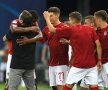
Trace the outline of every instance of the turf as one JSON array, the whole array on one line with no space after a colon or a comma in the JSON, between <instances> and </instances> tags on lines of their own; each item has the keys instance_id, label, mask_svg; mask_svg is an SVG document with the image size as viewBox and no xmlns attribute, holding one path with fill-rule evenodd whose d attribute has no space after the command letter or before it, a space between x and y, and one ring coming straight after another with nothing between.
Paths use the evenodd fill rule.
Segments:
<instances>
[{"instance_id":1,"label":"turf","mask_svg":"<svg viewBox=\"0 0 108 90\"><path fill-rule=\"evenodd\" d=\"M51 88L44 84L38 84L38 90L53 90ZM4 83L0 83L0 90L4 90ZM27 89L20 86L18 90L25 90ZM79 85L77 89L78 90L80 90ZM104 90L108 90L108 89L106 89Z\"/></svg>"}]
</instances>

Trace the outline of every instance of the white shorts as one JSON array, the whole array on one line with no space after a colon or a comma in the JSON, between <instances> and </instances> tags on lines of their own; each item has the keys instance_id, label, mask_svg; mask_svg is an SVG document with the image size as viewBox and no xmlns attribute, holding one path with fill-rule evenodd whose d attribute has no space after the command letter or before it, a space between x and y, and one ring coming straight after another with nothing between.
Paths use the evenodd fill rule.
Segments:
<instances>
[{"instance_id":1,"label":"white shorts","mask_svg":"<svg viewBox=\"0 0 108 90\"><path fill-rule=\"evenodd\" d=\"M8 57L6 69L6 79L10 79L9 78L10 67L12 56L11 54L8 54Z\"/></svg>"},{"instance_id":2,"label":"white shorts","mask_svg":"<svg viewBox=\"0 0 108 90\"><path fill-rule=\"evenodd\" d=\"M101 72L99 72L98 79L98 83L99 89L103 89L104 87L108 88L108 63L104 63L106 64L103 64L103 68ZM82 87L89 88L89 87L86 83L84 79L82 79L80 86Z\"/></svg>"},{"instance_id":3,"label":"white shorts","mask_svg":"<svg viewBox=\"0 0 108 90\"><path fill-rule=\"evenodd\" d=\"M66 78L68 74L68 66L66 65L61 65L57 66L49 66L49 78L50 86L64 85L65 84Z\"/></svg>"},{"instance_id":4,"label":"white shorts","mask_svg":"<svg viewBox=\"0 0 108 90\"><path fill-rule=\"evenodd\" d=\"M102 86L108 88L108 62L104 64L103 63L103 68L99 76L99 81L98 79L99 86Z\"/></svg>"},{"instance_id":5,"label":"white shorts","mask_svg":"<svg viewBox=\"0 0 108 90\"><path fill-rule=\"evenodd\" d=\"M87 69L83 69L74 67L71 67L71 68L66 81L66 84L73 84L78 83L81 79L85 78L86 84L90 85L94 85L98 84L98 75L97 66L95 66L95 67Z\"/></svg>"}]
</instances>

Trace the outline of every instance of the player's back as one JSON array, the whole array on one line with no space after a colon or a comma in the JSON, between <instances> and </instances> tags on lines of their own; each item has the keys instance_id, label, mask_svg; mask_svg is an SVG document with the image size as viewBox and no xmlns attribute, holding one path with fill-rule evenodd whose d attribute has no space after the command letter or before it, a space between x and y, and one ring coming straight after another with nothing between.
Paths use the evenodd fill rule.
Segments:
<instances>
[{"instance_id":1,"label":"player's back","mask_svg":"<svg viewBox=\"0 0 108 90\"><path fill-rule=\"evenodd\" d=\"M96 63L94 55L95 41L97 39L97 35L96 37L94 33L96 32L91 28L86 26L78 25L74 27L71 28L73 28L72 32L73 30L72 34L73 33L71 36L71 43L73 47L74 59L73 66L79 67L82 68L88 68L93 67L97 64Z\"/></svg>"}]
</instances>

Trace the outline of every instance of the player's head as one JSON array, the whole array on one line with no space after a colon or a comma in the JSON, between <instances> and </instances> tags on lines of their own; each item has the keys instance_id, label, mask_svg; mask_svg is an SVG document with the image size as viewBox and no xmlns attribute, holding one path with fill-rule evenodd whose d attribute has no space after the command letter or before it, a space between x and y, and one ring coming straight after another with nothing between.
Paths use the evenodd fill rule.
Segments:
<instances>
[{"instance_id":1,"label":"player's head","mask_svg":"<svg viewBox=\"0 0 108 90\"><path fill-rule=\"evenodd\" d=\"M29 10L29 12L32 16L32 19L33 23L37 22L39 18L37 12L34 10Z\"/></svg>"},{"instance_id":2,"label":"player's head","mask_svg":"<svg viewBox=\"0 0 108 90\"><path fill-rule=\"evenodd\" d=\"M57 7L50 7L48 10L48 11L50 14L50 20L52 24L58 21L59 19L60 13L60 9Z\"/></svg>"},{"instance_id":3,"label":"player's head","mask_svg":"<svg viewBox=\"0 0 108 90\"><path fill-rule=\"evenodd\" d=\"M93 15L89 15L87 16L86 16L84 21L84 25L88 26L93 27L95 26L94 17Z\"/></svg>"},{"instance_id":4,"label":"player's head","mask_svg":"<svg viewBox=\"0 0 108 90\"><path fill-rule=\"evenodd\" d=\"M82 19L82 17L81 13L80 13L76 11L75 12L71 12L69 15L69 20L72 25L74 25L80 23L81 23Z\"/></svg>"},{"instance_id":5,"label":"player's head","mask_svg":"<svg viewBox=\"0 0 108 90\"><path fill-rule=\"evenodd\" d=\"M106 11L104 10L100 10L94 13L94 15L95 23L98 28L103 22L105 22L107 23L108 17L108 15Z\"/></svg>"},{"instance_id":6,"label":"player's head","mask_svg":"<svg viewBox=\"0 0 108 90\"><path fill-rule=\"evenodd\" d=\"M19 16L19 23L23 25L26 25L27 26L32 24L32 15L26 10L24 10Z\"/></svg>"}]
</instances>

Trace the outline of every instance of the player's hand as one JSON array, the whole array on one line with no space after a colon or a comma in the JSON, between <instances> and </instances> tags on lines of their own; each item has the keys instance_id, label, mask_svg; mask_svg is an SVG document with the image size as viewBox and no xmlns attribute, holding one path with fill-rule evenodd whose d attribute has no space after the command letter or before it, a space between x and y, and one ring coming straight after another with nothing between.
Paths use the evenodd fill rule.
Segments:
<instances>
[{"instance_id":1,"label":"player's hand","mask_svg":"<svg viewBox=\"0 0 108 90\"><path fill-rule=\"evenodd\" d=\"M29 43L29 38L28 38L25 36L21 36L21 38L16 40L16 42L20 45L24 45Z\"/></svg>"},{"instance_id":2,"label":"player's hand","mask_svg":"<svg viewBox=\"0 0 108 90\"><path fill-rule=\"evenodd\" d=\"M44 11L43 15L45 19L46 20L50 20L50 15L48 11Z\"/></svg>"},{"instance_id":3,"label":"player's hand","mask_svg":"<svg viewBox=\"0 0 108 90\"><path fill-rule=\"evenodd\" d=\"M98 61L97 66L99 71L102 70L102 62L100 61Z\"/></svg>"},{"instance_id":4,"label":"player's hand","mask_svg":"<svg viewBox=\"0 0 108 90\"><path fill-rule=\"evenodd\" d=\"M64 38L61 38L60 41L61 44L65 44L66 45L70 44L70 41Z\"/></svg>"}]
</instances>

